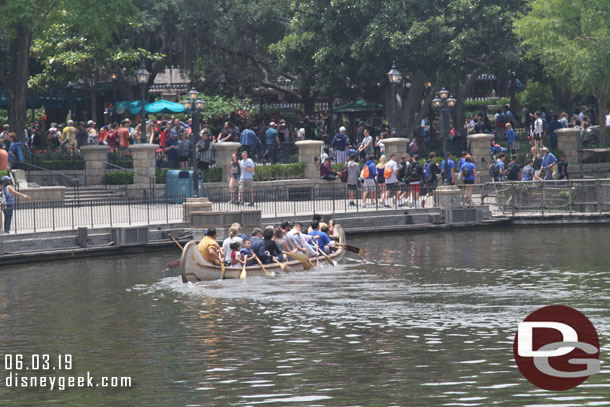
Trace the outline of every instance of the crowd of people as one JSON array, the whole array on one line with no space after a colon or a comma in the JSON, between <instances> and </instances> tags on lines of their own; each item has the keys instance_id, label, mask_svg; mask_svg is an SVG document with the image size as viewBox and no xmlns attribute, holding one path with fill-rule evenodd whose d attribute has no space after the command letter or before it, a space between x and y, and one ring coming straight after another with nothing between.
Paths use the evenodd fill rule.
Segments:
<instances>
[{"instance_id":1,"label":"crowd of people","mask_svg":"<svg viewBox=\"0 0 610 407\"><path fill-rule=\"evenodd\" d=\"M234 223L229 230L229 235L220 246L216 240L217 232L215 228L207 229L203 238L198 245L198 249L205 260L213 264L239 268L259 264L283 263L292 259L291 254L313 257L331 253L336 246L336 242L332 239L334 222L330 220L328 224L323 221L321 216L316 214L306 231L303 224L284 221L278 227L270 225L263 229L259 228L254 228L251 236L245 236L239 223Z\"/></svg>"}]
</instances>

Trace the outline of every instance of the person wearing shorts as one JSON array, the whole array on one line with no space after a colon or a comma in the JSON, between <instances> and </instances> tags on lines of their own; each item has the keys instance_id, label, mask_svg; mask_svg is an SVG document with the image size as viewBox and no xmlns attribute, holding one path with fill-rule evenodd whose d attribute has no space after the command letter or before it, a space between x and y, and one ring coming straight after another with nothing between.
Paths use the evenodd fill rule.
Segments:
<instances>
[{"instance_id":1,"label":"person wearing shorts","mask_svg":"<svg viewBox=\"0 0 610 407\"><path fill-rule=\"evenodd\" d=\"M470 155L467 155L461 169L461 176L462 182L465 186L465 200L467 204L472 204L472 194L473 186L472 186L475 182L479 183L479 177L474 164Z\"/></svg>"},{"instance_id":2,"label":"person wearing shorts","mask_svg":"<svg viewBox=\"0 0 610 407\"><path fill-rule=\"evenodd\" d=\"M245 149L241 154L242 159L239 163L240 167L239 194L239 204L245 204L245 197L250 192L250 201L249 206L254 206L254 201L253 178L254 177L255 167L254 163L252 159L248 158L248 153Z\"/></svg>"}]
</instances>

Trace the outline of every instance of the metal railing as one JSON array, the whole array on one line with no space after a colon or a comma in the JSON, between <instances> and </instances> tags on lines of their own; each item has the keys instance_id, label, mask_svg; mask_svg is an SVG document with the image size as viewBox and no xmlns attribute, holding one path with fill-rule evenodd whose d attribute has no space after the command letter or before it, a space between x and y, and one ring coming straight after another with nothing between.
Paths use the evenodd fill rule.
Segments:
<instances>
[{"instance_id":1,"label":"metal railing","mask_svg":"<svg viewBox=\"0 0 610 407\"><path fill-rule=\"evenodd\" d=\"M142 197L138 198L110 198L74 201L59 201L31 202L20 200L13 207L10 233L31 233L62 230L73 230L79 227L108 227L132 225L146 225L176 222L182 222L185 218L185 210L182 205L174 203L178 197Z\"/></svg>"},{"instance_id":2,"label":"metal railing","mask_svg":"<svg viewBox=\"0 0 610 407\"><path fill-rule=\"evenodd\" d=\"M584 179L582 180L559 180L524 182L504 182L480 184L469 186L460 185L461 193L460 205L488 205L495 216L541 216L562 214L566 215L581 214L597 214L610 212L610 179ZM469 200L467 192L471 189L472 195Z\"/></svg>"},{"instance_id":3,"label":"metal railing","mask_svg":"<svg viewBox=\"0 0 610 407\"><path fill-rule=\"evenodd\" d=\"M55 181L57 178L59 185L65 186L73 188L74 195L74 199L79 200L79 193L80 183L78 178L72 177L57 171L38 166L27 162L20 162L20 168L26 167L27 179L31 179L31 171L42 171L43 173L42 177L44 185L56 185Z\"/></svg>"}]
</instances>

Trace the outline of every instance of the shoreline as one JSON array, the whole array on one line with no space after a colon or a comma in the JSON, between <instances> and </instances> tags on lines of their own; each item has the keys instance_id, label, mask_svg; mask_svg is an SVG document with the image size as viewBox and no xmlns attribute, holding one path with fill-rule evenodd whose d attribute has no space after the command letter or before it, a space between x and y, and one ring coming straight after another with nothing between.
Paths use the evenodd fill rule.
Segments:
<instances>
[{"instance_id":1,"label":"shoreline","mask_svg":"<svg viewBox=\"0 0 610 407\"><path fill-rule=\"evenodd\" d=\"M0 249L5 248L0 256L0 267L21 264L30 264L43 262L114 256L125 256L131 254L174 250L179 257L176 245L167 234L173 234L182 245L193 239L198 240L204 231L200 228L191 228L185 223L164 225L154 225L149 227L148 233L150 237L145 244L118 246L111 241L103 242L110 239L110 228L88 229L88 235L96 244L80 248L76 242L78 231L62 231L31 234L2 236L11 239L10 244L20 244L20 242L28 242L34 245L44 246L50 242L59 247L43 247L6 253L6 244L0 241ZM396 222L397 217L430 216L432 210L417 210L394 211L383 216L371 216L366 219L370 222L384 218L390 221L390 224L355 227L353 223L363 222L363 212L356 218L336 217L337 222L344 224L346 235L351 236L373 235L382 233L427 232L452 232L467 229L482 229L504 227L515 227L524 228L531 227L602 226L610 225L610 213L536 216L516 216L498 217L473 223L458 224L436 223L428 223L400 224ZM277 219L263 218L261 221L262 225L278 223ZM289 219L293 221L306 221L298 216ZM187 240L183 238L192 234ZM63 243L67 247L60 247Z\"/></svg>"}]
</instances>

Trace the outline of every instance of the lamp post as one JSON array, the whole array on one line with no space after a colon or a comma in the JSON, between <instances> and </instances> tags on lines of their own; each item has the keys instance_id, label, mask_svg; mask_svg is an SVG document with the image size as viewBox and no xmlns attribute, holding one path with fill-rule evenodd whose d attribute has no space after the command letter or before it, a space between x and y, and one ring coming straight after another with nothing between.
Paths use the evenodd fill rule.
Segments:
<instances>
[{"instance_id":1,"label":"lamp post","mask_svg":"<svg viewBox=\"0 0 610 407\"><path fill-rule=\"evenodd\" d=\"M116 105L117 101L117 93L116 89L117 87L116 85L118 77L118 72L117 72L113 70L111 73L112 84L113 104L113 113L111 118L111 122L113 122L113 123L117 121L117 109Z\"/></svg>"},{"instance_id":2,"label":"lamp post","mask_svg":"<svg viewBox=\"0 0 610 407\"><path fill-rule=\"evenodd\" d=\"M182 102L186 113L192 114L191 148L191 163L194 173L194 197L199 197L199 191L198 174L196 154L196 145L198 141L200 125L200 120L199 113L205 108L205 101L199 98L200 93L193 87L187 94L186 100Z\"/></svg>"},{"instance_id":3,"label":"lamp post","mask_svg":"<svg viewBox=\"0 0 610 407\"><path fill-rule=\"evenodd\" d=\"M140 68L136 74L137 81L141 88L141 130L143 134L146 134L146 130L145 117L146 113L145 108L145 89L147 84L150 77L150 72L146 68L143 61Z\"/></svg>"},{"instance_id":4,"label":"lamp post","mask_svg":"<svg viewBox=\"0 0 610 407\"><path fill-rule=\"evenodd\" d=\"M446 174L448 174L449 169L448 158L448 151L447 142L449 134L450 120L449 111L455 106L456 100L448 94L450 92L443 88L432 101L432 106L435 110L440 112L440 118L441 134L444 157L444 165ZM444 185L449 185L449 177L445 174L444 181Z\"/></svg>"},{"instance_id":5,"label":"lamp post","mask_svg":"<svg viewBox=\"0 0 610 407\"><path fill-rule=\"evenodd\" d=\"M394 63L391 69L387 74L388 79L391 84L392 88L392 101L391 124L391 133L392 137L397 137L397 121L396 102L397 90L396 92L397 85L401 79L401 74L396 68Z\"/></svg>"}]
</instances>

